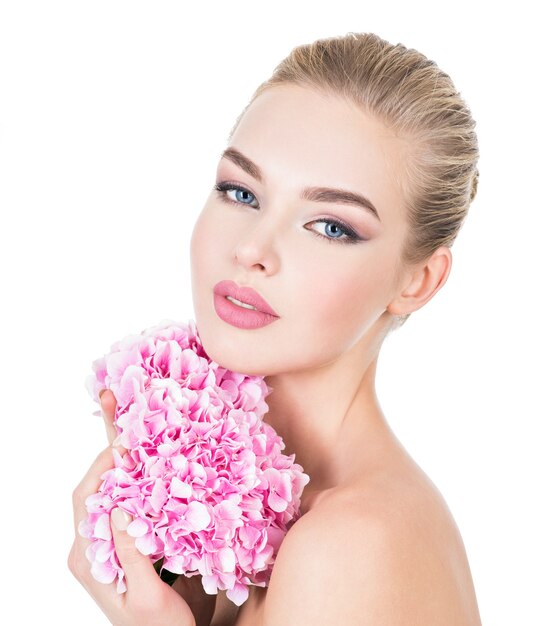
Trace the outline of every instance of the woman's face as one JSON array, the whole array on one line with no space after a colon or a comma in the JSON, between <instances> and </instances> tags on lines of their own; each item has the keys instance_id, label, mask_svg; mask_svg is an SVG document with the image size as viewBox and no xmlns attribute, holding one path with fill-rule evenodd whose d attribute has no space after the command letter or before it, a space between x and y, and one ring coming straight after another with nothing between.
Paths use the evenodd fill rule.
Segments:
<instances>
[{"instance_id":1,"label":"woman's face","mask_svg":"<svg viewBox=\"0 0 559 626\"><path fill-rule=\"evenodd\" d=\"M371 340L383 330L391 314L382 315L397 294L397 273L406 226L402 191L397 182L402 173L408 144L381 124L339 98L295 85L280 85L265 91L246 110L229 143L230 156L222 157L217 166L216 183L235 185L235 190L211 191L193 229L190 246L193 299L197 328L207 354L222 366L242 373L266 376L320 367L338 358L362 340ZM258 328L240 328L220 318L214 305L214 286L225 279L256 290L279 316L273 322ZM302 193L312 187L338 188L364 197L372 207L366 208L320 191Z\"/></svg>"}]
</instances>

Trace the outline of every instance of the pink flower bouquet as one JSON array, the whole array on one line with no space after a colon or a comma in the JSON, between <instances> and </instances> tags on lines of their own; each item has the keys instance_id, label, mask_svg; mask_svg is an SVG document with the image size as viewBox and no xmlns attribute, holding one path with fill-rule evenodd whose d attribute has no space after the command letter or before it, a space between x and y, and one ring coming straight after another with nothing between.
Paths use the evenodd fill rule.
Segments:
<instances>
[{"instance_id":1,"label":"pink flower bouquet","mask_svg":"<svg viewBox=\"0 0 559 626\"><path fill-rule=\"evenodd\" d=\"M227 597L239 606L248 598L248 585L267 586L278 549L288 529L298 517L302 490L310 480L293 458L280 453L286 445L262 416L269 408L264 399L271 390L261 377L244 375L223 368L209 358L202 347L194 321L185 324L167 319L157 325L112 345L109 354L93 362L94 373L86 379L87 390L97 403L100 389L111 389L116 399L115 421L119 444L127 450L123 455L114 449L115 467L103 474L100 489L86 500L88 515L78 528L81 535L91 540L86 553L95 579L108 584L117 579L117 592L127 591L124 575L114 548L109 520L112 508L119 507L133 516L126 532L135 538L137 548L163 570L179 575L200 575L206 594L217 594L218 589L227 590Z\"/></svg>"}]
</instances>

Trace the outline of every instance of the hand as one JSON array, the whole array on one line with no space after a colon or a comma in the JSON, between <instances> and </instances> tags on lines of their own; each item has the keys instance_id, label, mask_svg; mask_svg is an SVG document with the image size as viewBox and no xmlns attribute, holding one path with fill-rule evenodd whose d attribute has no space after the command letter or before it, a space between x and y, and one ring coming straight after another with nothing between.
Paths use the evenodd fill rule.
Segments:
<instances>
[{"instance_id":1,"label":"hand","mask_svg":"<svg viewBox=\"0 0 559 626\"><path fill-rule=\"evenodd\" d=\"M68 558L68 567L74 576L92 597L114 626L138 626L196 626L195 616L180 592L180 583L177 588L171 587L159 577L149 556L143 555L136 549L134 538L129 536L125 530L120 530L111 518L111 528L117 556L124 571L128 590L122 594L117 593L115 583L109 584L100 583L94 579L90 571L91 565L85 554L89 541L78 533L79 522L87 516L85 501L88 496L97 491L102 481L100 477L104 472L114 467L113 446L109 445L97 457L73 493L75 536ZM101 406L110 445L114 440L117 433L113 422L116 405L116 401L111 391L102 392ZM199 621L198 626L202 624L207 625L210 621ZM175 583L184 578L180 577Z\"/></svg>"}]
</instances>

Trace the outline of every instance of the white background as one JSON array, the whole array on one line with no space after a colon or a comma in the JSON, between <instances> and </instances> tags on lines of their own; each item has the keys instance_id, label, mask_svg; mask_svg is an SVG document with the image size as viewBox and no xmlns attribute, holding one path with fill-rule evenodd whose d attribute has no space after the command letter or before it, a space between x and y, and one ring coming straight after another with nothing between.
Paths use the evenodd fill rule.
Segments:
<instances>
[{"instance_id":1,"label":"white background","mask_svg":"<svg viewBox=\"0 0 559 626\"><path fill-rule=\"evenodd\" d=\"M558 556L557 471L557 234L557 51L548 4L426 2L247 2L11 1L0 4L0 261L2 305L2 510L3 610L11 612L10 623L104 624L103 614L66 568L73 533L71 492L105 443L105 431L83 384L93 360L105 354L113 342L165 319L193 318L190 290L189 243L191 228L214 183L215 168L229 130L255 88L296 45L323 37L367 30L425 53L453 78L476 118L481 153L479 192L453 250L453 271L443 290L387 340L379 360L377 387L382 406L396 434L442 492L459 526L467 550L484 626L557 625Z\"/></svg>"}]
</instances>

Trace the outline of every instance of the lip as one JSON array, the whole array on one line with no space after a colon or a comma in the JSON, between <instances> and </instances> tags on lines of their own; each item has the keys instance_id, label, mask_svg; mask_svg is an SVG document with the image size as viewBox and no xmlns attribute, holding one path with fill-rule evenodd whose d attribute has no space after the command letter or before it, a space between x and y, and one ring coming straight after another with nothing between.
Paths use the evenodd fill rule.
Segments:
<instances>
[{"instance_id":1,"label":"lip","mask_svg":"<svg viewBox=\"0 0 559 626\"><path fill-rule=\"evenodd\" d=\"M238 285L233 281L229 280L224 280L217 283L214 287L214 294L217 296L229 296L244 303L255 307L259 312L278 317L278 315L260 294L250 287L242 287ZM250 312L249 308L243 310ZM240 309L238 305L233 305Z\"/></svg>"},{"instance_id":2,"label":"lip","mask_svg":"<svg viewBox=\"0 0 559 626\"><path fill-rule=\"evenodd\" d=\"M252 289L247 287L241 287L232 281L221 281L214 286L214 307L217 314L222 320L231 325L243 329L256 329L267 325L279 319L279 317L262 297ZM257 308L251 309L237 305L229 300L226 296L230 296L242 302Z\"/></svg>"}]
</instances>

